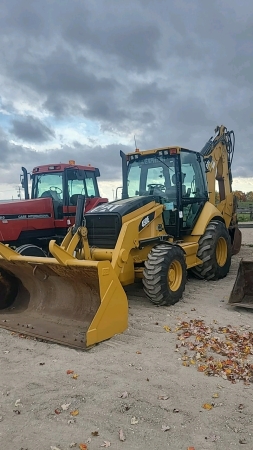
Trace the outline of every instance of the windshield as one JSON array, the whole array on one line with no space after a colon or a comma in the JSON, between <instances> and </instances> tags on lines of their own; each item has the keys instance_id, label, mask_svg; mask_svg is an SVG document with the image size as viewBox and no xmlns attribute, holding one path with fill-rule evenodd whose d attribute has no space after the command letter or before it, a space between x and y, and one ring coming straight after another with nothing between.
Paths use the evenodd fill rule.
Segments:
<instances>
[{"instance_id":1,"label":"windshield","mask_svg":"<svg viewBox=\"0 0 253 450\"><path fill-rule=\"evenodd\" d=\"M57 197L61 200L63 199L63 191L62 176L62 172L54 173L43 173L34 175L33 181L32 198L39 198L50 197L52 192L56 193Z\"/></svg>"},{"instance_id":2,"label":"windshield","mask_svg":"<svg viewBox=\"0 0 253 450\"><path fill-rule=\"evenodd\" d=\"M178 171L181 163L181 176L182 198L206 198L207 194L207 188L203 173L203 165L198 153L182 149L179 155L172 156L168 154L144 156L140 155L134 156L134 159L130 160L128 166L128 174L127 178L128 186L128 197L148 195L157 195L175 202L177 197L177 190L176 186L177 182L176 171Z\"/></svg>"},{"instance_id":3,"label":"windshield","mask_svg":"<svg viewBox=\"0 0 253 450\"><path fill-rule=\"evenodd\" d=\"M42 198L49 197L56 201L71 205L76 206L77 202L77 198L80 194L84 195L88 198L99 197L97 181L94 171L87 171L81 170L74 168L76 169L68 169L64 172L44 173L33 175L32 198Z\"/></svg>"},{"instance_id":4,"label":"windshield","mask_svg":"<svg viewBox=\"0 0 253 450\"><path fill-rule=\"evenodd\" d=\"M159 157L154 156L150 157L139 157L138 160L130 161L128 167L128 193L129 197L140 195L164 195L166 190L172 190L176 192L175 167L175 158L170 156L166 157L163 156Z\"/></svg>"}]
</instances>

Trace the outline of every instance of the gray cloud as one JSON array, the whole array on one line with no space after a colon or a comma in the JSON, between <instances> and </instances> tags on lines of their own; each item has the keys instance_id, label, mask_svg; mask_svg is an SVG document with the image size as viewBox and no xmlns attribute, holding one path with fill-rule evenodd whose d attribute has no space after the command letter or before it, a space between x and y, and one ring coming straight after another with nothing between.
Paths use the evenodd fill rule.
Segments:
<instances>
[{"instance_id":1,"label":"gray cloud","mask_svg":"<svg viewBox=\"0 0 253 450\"><path fill-rule=\"evenodd\" d=\"M54 116L57 120L67 122L69 117L96 120L103 131L108 130L119 136L123 134L134 135L136 128L138 146L145 148L176 144L199 150L213 133L215 126L222 123L236 132L236 149L234 161L234 175L243 177L252 175L253 163L251 155L253 104L253 60L253 3L249 0L245 0L242 7L237 0L215 0L211 2L180 0L154 2L150 0L108 1L58 1L2 0L0 25L1 57L1 97L7 113L18 115L18 100ZM39 143L54 137L50 124L38 120L34 117L21 123L19 119L14 119L11 131L24 144L13 148L10 142L11 135L5 134L2 148L19 154L18 159L29 156L31 164L42 157L28 147L28 142ZM49 149L47 155L63 159L73 152L76 158L98 159L107 180L115 175L110 166L118 167L118 148L112 136L112 145L105 147L84 147L79 143L71 143L59 150ZM10 163L12 158L3 155Z\"/></svg>"},{"instance_id":2,"label":"gray cloud","mask_svg":"<svg viewBox=\"0 0 253 450\"><path fill-rule=\"evenodd\" d=\"M27 142L36 143L41 143L50 140L55 137L54 131L43 123L43 122L38 119L31 116L26 116L25 118L17 119L12 120L12 126L11 131L16 137Z\"/></svg>"},{"instance_id":3,"label":"gray cloud","mask_svg":"<svg viewBox=\"0 0 253 450\"><path fill-rule=\"evenodd\" d=\"M36 166L45 164L66 163L71 159L75 160L76 164L83 165L91 165L100 168L101 180L105 181L110 180L121 180L121 166L120 149L126 153L133 150L129 147L121 144L115 144L104 146L97 145L93 146L82 145L78 142L74 142L70 145L62 145L61 148L50 148L45 152L37 151L23 145L18 145L10 142L6 133L0 127L0 157L5 169L7 172L1 175L1 182L9 182L18 183L21 166L25 166L29 172ZM11 179L9 171L11 171Z\"/></svg>"}]
</instances>

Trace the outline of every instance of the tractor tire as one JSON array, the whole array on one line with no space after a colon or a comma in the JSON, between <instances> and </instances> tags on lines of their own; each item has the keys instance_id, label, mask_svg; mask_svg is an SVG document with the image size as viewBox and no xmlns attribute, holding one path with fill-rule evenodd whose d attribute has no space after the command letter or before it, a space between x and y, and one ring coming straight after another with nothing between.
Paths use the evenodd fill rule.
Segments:
<instances>
[{"instance_id":1,"label":"tractor tire","mask_svg":"<svg viewBox=\"0 0 253 450\"><path fill-rule=\"evenodd\" d=\"M31 256L42 257L46 257L46 254L43 250L43 249L35 245L31 244L24 244L17 248L16 247L16 252L23 256Z\"/></svg>"},{"instance_id":2,"label":"tractor tire","mask_svg":"<svg viewBox=\"0 0 253 450\"><path fill-rule=\"evenodd\" d=\"M143 273L143 281L144 292L152 303L158 306L175 305L181 298L185 289L187 271L184 253L182 249L178 246L160 244L153 248L150 252L147 259Z\"/></svg>"},{"instance_id":3,"label":"tractor tire","mask_svg":"<svg viewBox=\"0 0 253 450\"><path fill-rule=\"evenodd\" d=\"M191 271L197 278L209 280L217 280L226 277L229 271L231 263L231 256L232 252L230 235L224 223L213 220L208 225L204 234L199 241L199 248L197 254L198 258L202 260L202 264L191 269Z\"/></svg>"}]
</instances>

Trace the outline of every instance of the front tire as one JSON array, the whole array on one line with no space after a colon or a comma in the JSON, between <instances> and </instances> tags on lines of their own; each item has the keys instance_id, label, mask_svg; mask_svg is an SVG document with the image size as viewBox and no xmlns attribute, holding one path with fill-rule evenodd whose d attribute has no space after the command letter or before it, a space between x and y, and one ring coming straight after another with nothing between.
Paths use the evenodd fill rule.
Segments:
<instances>
[{"instance_id":1,"label":"front tire","mask_svg":"<svg viewBox=\"0 0 253 450\"><path fill-rule=\"evenodd\" d=\"M208 225L204 234L199 241L199 248L197 254L198 258L202 260L202 264L191 269L191 271L197 278L209 280L217 280L225 277L229 271L231 263L231 241L229 233L224 223L218 221L212 220Z\"/></svg>"},{"instance_id":2,"label":"front tire","mask_svg":"<svg viewBox=\"0 0 253 450\"><path fill-rule=\"evenodd\" d=\"M178 246L160 244L153 248L149 253L147 261L145 261L145 267L143 273L143 280L144 292L152 303L158 306L172 305L178 302L181 298L185 289L187 271L184 253L182 249Z\"/></svg>"}]
</instances>

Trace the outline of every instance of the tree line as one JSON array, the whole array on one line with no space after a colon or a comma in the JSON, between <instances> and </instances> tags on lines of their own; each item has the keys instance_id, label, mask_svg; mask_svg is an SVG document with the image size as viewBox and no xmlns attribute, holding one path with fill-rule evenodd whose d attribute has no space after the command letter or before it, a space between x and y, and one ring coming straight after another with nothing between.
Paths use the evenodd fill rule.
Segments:
<instances>
[{"instance_id":1,"label":"tree line","mask_svg":"<svg viewBox=\"0 0 253 450\"><path fill-rule=\"evenodd\" d=\"M232 192L238 199L238 201L243 202L253 202L253 191L250 191L246 193L242 191L236 190ZM219 193L217 192L215 192L215 197L216 203L219 202Z\"/></svg>"}]
</instances>

